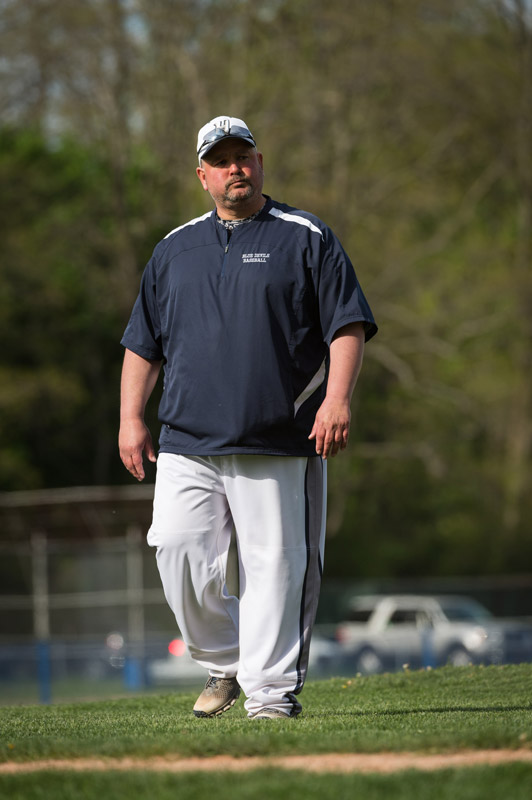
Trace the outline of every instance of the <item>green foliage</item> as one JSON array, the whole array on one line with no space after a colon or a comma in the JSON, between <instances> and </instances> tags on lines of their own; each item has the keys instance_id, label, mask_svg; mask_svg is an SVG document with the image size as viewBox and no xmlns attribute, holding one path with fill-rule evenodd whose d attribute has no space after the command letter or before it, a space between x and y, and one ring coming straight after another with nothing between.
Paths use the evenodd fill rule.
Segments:
<instances>
[{"instance_id":1,"label":"green foliage","mask_svg":"<svg viewBox=\"0 0 532 800\"><path fill-rule=\"evenodd\" d=\"M113 475L110 449L116 438L117 400L120 355L119 338L136 292L140 267L133 263L128 277L122 260L116 256L116 217L109 198L112 194L107 163L68 139L50 146L34 131L2 130L0 137L0 184L14 189L2 192L3 279L0 289L0 336L4 345L0 372L0 433L2 440L0 483L5 490L77 483L107 483ZM131 224L134 220L139 168L131 178Z\"/></svg>"}]
</instances>

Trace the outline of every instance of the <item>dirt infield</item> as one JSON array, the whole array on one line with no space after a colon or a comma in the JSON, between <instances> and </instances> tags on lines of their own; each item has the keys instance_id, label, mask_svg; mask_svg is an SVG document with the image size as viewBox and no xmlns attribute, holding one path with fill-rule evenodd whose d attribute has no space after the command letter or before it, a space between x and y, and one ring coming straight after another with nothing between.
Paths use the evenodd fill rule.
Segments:
<instances>
[{"instance_id":1,"label":"dirt infield","mask_svg":"<svg viewBox=\"0 0 532 800\"><path fill-rule=\"evenodd\" d=\"M494 765L516 762L532 762L532 749L513 750L483 750L441 754L398 753L298 755L279 757L247 757L215 756L208 758L155 757L147 759L124 758L120 759L91 758L44 760L29 762L11 762L0 764L0 775L54 770L99 772L106 771L149 771L178 773L206 771L237 772L268 768L279 768L287 770L301 770L307 772L343 774L352 773L391 773L411 769L427 771L483 765Z\"/></svg>"}]
</instances>

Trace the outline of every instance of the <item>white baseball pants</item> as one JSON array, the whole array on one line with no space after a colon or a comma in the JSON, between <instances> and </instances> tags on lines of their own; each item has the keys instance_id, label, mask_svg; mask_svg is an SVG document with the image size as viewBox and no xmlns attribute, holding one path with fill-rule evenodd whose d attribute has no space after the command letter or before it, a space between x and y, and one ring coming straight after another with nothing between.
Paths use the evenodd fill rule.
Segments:
<instances>
[{"instance_id":1,"label":"white baseball pants","mask_svg":"<svg viewBox=\"0 0 532 800\"><path fill-rule=\"evenodd\" d=\"M251 455L195 457L161 453L158 458L153 517L147 543L157 548L157 561L165 595L192 657L216 677L236 677L247 698L245 706L250 716L267 705L290 711L293 704L288 694L299 694L306 676L310 638L317 606L321 579L325 530L326 464L318 457L306 458Z\"/></svg>"}]
</instances>

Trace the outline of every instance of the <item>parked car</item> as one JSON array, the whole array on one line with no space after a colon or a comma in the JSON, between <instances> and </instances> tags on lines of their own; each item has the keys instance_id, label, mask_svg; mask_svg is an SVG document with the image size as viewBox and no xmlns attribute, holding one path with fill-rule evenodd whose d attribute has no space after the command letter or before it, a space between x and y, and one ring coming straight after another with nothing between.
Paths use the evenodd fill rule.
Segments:
<instances>
[{"instance_id":1,"label":"parked car","mask_svg":"<svg viewBox=\"0 0 532 800\"><path fill-rule=\"evenodd\" d=\"M166 657L152 660L147 664L147 680L150 685L172 684L176 686L180 684L200 684L206 680L206 670L192 659L185 644L182 639L176 638L169 643Z\"/></svg>"},{"instance_id":2,"label":"parked car","mask_svg":"<svg viewBox=\"0 0 532 800\"><path fill-rule=\"evenodd\" d=\"M147 665L147 679L150 685L172 684L176 686L183 684L200 683L206 679L207 674L204 668L192 659L182 639L174 639L169 643L166 657L149 661ZM311 640L309 659L309 677L316 678L330 677L340 673L342 648L335 640L315 632Z\"/></svg>"},{"instance_id":3,"label":"parked car","mask_svg":"<svg viewBox=\"0 0 532 800\"><path fill-rule=\"evenodd\" d=\"M471 663L494 664L528 662L532 661L532 624L525 621L496 618L478 602L468 597L450 596L385 595L381 596L358 596L351 601L346 618L336 627L336 637L343 651L344 673L370 674L398 670L407 665L412 668L446 665L465 665Z\"/></svg>"},{"instance_id":4,"label":"parked car","mask_svg":"<svg viewBox=\"0 0 532 800\"><path fill-rule=\"evenodd\" d=\"M315 626L311 639L308 664L308 678L312 680L333 677L343 674L343 650L341 644L334 638L334 634L328 634L329 626Z\"/></svg>"}]
</instances>

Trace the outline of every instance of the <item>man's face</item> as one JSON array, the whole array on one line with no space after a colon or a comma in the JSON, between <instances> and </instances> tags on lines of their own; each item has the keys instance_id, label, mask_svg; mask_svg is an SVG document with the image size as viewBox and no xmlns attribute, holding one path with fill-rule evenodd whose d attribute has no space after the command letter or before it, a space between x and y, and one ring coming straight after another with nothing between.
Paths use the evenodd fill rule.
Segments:
<instances>
[{"instance_id":1,"label":"man's face","mask_svg":"<svg viewBox=\"0 0 532 800\"><path fill-rule=\"evenodd\" d=\"M263 170L262 154L258 153L253 146L240 139L229 139L219 143L208 152L197 172L204 189L210 193L219 211L227 211L230 216L236 213L254 213L255 205L262 204Z\"/></svg>"}]
</instances>

